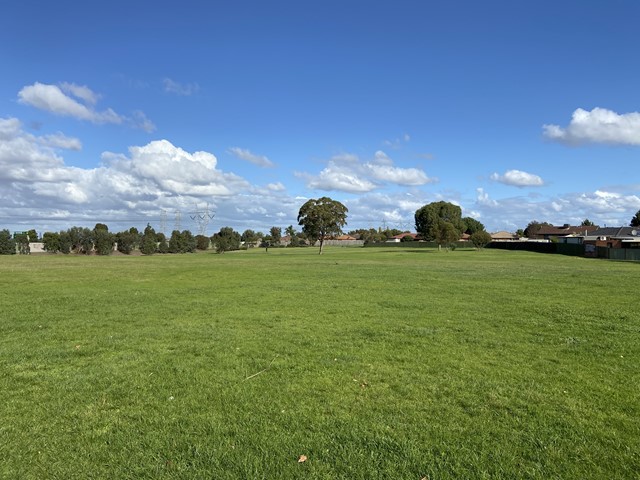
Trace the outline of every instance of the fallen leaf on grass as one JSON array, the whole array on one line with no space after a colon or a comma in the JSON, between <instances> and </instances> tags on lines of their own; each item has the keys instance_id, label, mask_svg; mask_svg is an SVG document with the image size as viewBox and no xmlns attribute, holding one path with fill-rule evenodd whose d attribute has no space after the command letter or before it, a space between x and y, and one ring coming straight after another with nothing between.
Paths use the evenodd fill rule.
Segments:
<instances>
[{"instance_id":1,"label":"fallen leaf on grass","mask_svg":"<svg viewBox=\"0 0 640 480\"><path fill-rule=\"evenodd\" d=\"M301 456L298 459L298 463L302 463L307 461L307 456L303 455L299 455Z\"/></svg>"}]
</instances>

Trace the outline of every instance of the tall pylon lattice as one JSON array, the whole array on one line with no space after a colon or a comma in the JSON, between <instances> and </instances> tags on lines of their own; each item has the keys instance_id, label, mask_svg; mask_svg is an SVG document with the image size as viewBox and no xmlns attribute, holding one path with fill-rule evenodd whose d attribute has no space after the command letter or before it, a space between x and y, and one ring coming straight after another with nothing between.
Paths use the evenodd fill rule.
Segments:
<instances>
[{"instance_id":1,"label":"tall pylon lattice","mask_svg":"<svg viewBox=\"0 0 640 480\"><path fill-rule=\"evenodd\" d=\"M190 213L190 218L195 221L198 227L198 234L200 235L207 236L207 229L210 221L215 217L215 213L210 212L208 202L203 209L200 209L196 202L194 211Z\"/></svg>"},{"instance_id":2,"label":"tall pylon lattice","mask_svg":"<svg viewBox=\"0 0 640 480\"><path fill-rule=\"evenodd\" d=\"M174 226L174 230L181 231L181 212L180 210L176 210L175 213L175 219Z\"/></svg>"},{"instance_id":3,"label":"tall pylon lattice","mask_svg":"<svg viewBox=\"0 0 640 480\"><path fill-rule=\"evenodd\" d=\"M164 235L166 236L167 218L167 214L166 210L162 209L161 213L160 224L160 232Z\"/></svg>"}]
</instances>

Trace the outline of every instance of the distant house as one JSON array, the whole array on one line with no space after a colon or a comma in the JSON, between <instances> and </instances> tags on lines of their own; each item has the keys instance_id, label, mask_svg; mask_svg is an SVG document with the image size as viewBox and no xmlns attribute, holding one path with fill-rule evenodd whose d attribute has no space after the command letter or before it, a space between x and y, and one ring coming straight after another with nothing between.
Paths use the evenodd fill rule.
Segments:
<instances>
[{"instance_id":1,"label":"distant house","mask_svg":"<svg viewBox=\"0 0 640 480\"><path fill-rule=\"evenodd\" d=\"M386 243L397 243L401 242L404 237L409 236L411 237L413 241L417 241L420 240L419 234L415 233L408 232L404 232L402 233L391 237L386 240Z\"/></svg>"},{"instance_id":2,"label":"distant house","mask_svg":"<svg viewBox=\"0 0 640 480\"><path fill-rule=\"evenodd\" d=\"M566 224L562 226L542 225L539 230L530 236L531 239L557 240L562 238L571 237L584 237L601 228L597 226L573 226Z\"/></svg>"},{"instance_id":3,"label":"distant house","mask_svg":"<svg viewBox=\"0 0 640 480\"><path fill-rule=\"evenodd\" d=\"M357 238L346 234L338 236L332 239L342 241L347 241L358 240Z\"/></svg>"},{"instance_id":4,"label":"distant house","mask_svg":"<svg viewBox=\"0 0 640 480\"><path fill-rule=\"evenodd\" d=\"M584 237L583 244L595 247L624 248L640 248L640 228L630 227L606 227L595 230L588 235Z\"/></svg>"},{"instance_id":5,"label":"distant house","mask_svg":"<svg viewBox=\"0 0 640 480\"><path fill-rule=\"evenodd\" d=\"M291 245L290 244L292 239L290 235L287 235L280 238L280 245L285 246Z\"/></svg>"},{"instance_id":6,"label":"distant house","mask_svg":"<svg viewBox=\"0 0 640 480\"><path fill-rule=\"evenodd\" d=\"M499 232L491 233L491 237L492 241L500 242L509 241L513 241L518 240L518 236L512 233L505 231L497 231Z\"/></svg>"}]
</instances>

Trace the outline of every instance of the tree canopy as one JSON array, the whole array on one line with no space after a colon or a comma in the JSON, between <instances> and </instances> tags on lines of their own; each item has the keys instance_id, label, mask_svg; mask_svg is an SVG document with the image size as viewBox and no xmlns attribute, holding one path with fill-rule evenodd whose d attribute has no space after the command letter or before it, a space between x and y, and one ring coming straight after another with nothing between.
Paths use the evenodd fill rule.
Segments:
<instances>
[{"instance_id":1,"label":"tree canopy","mask_svg":"<svg viewBox=\"0 0 640 480\"><path fill-rule=\"evenodd\" d=\"M318 199L311 199L304 203L300 209L297 219L300 226L302 226L303 233L312 241L319 240L320 244L319 254L322 254L324 241L327 236L342 234L342 228L346 223L348 210L343 204L328 197L322 197Z\"/></svg>"},{"instance_id":2,"label":"tree canopy","mask_svg":"<svg viewBox=\"0 0 640 480\"><path fill-rule=\"evenodd\" d=\"M544 226L551 226L551 224L547 222L539 222L535 220L534 220L530 222L524 230L524 236L528 237L532 237L536 235L539 230Z\"/></svg>"},{"instance_id":3,"label":"tree canopy","mask_svg":"<svg viewBox=\"0 0 640 480\"><path fill-rule=\"evenodd\" d=\"M485 226L479 221L471 217L463 217L462 221L464 225L464 233L471 235L477 232L485 231Z\"/></svg>"},{"instance_id":4,"label":"tree canopy","mask_svg":"<svg viewBox=\"0 0 640 480\"><path fill-rule=\"evenodd\" d=\"M215 234L210 238L216 250L216 252L221 254L227 251L236 250L240 249L241 235L231 227L222 227L218 233Z\"/></svg>"},{"instance_id":5,"label":"tree canopy","mask_svg":"<svg viewBox=\"0 0 640 480\"><path fill-rule=\"evenodd\" d=\"M640 227L640 210L638 210L634 216L635 217L632 217L630 224L631 227Z\"/></svg>"},{"instance_id":6,"label":"tree canopy","mask_svg":"<svg viewBox=\"0 0 640 480\"><path fill-rule=\"evenodd\" d=\"M428 241L435 241L440 244L449 243L458 239L466 227L461 216L461 208L451 203L443 201L426 204L415 212L415 224L417 232L421 234L424 239Z\"/></svg>"},{"instance_id":7,"label":"tree canopy","mask_svg":"<svg viewBox=\"0 0 640 480\"><path fill-rule=\"evenodd\" d=\"M0 232L0 254L4 255L11 254L16 254L16 245L15 241L11 235L10 230L5 229Z\"/></svg>"},{"instance_id":8,"label":"tree canopy","mask_svg":"<svg viewBox=\"0 0 640 480\"><path fill-rule=\"evenodd\" d=\"M470 240L477 249L480 250L492 241L491 235L487 232L483 230L484 231L479 231L475 232L470 236Z\"/></svg>"}]
</instances>

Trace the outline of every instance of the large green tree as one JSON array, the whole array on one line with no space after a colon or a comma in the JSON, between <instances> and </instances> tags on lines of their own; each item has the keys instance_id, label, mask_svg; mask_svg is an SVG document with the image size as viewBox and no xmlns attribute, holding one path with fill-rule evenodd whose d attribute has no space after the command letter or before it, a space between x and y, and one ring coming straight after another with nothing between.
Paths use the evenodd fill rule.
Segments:
<instances>
[{"instance_id":1,"label":"large green tree","mask_svg":"<svg viewBox=\"0 0 640 480\"><path fill-rule=\"evenodd\" d=\"M320 240L319 254L322 254L324 241L327 236L342 234L342 228L346 223L348 210L343 204L328 197L322 197L318 199L310 199L300 208L297 220L303 231L311 241Z\"/></svg>"},{"instance_id":2,"label":"large green tree","mask_svg":"<svg viewBox=\"0 0 640 480\"><path fill-rule=\"evenodd\" d=\"M635 217L632 217L630 224L631 227L640 227L640 210L638 210L634 216Z\"/></svg>"},{"instance_id":3,"label":"large green tree","mask_svg":"<svg viewBox=\"0 0 640 480\"><path fill-rule=\"evenodd\" d=\"M422 235L422 238L428 241L436 241L439 245L446 244L459 239L466 226L462 220L460 207L451 203L443 201L438 202L433 202L422 207L415 212L415 221L416 231ZM454 240L451 239L455 236Z\"/></svg>"}]
</instances>

